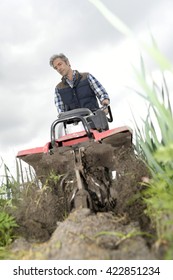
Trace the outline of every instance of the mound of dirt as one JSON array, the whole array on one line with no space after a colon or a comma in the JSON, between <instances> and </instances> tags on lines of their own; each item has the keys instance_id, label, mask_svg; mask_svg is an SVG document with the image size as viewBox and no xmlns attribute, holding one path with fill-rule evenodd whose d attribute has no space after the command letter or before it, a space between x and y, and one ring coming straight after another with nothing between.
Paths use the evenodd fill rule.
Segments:
<instances>
[{"instance_id":1,"label":"mound of dirt","mask_svg":"<svg viewBox=\"0 0 173 280\"><path fill-rule=\"evenodd\" d=\"M137 260L147 259L147 260L156 258L147 245L145 238L145 234L140 233L140 227L138 222L130 221L126 215L120 216L116 216L112 213L100 213L94 214L88 209L78 209L71 213L64 222L59 222L56 229L52 235L51 239L47 242L41 245L30 245L22 240L13 244L12 250L17 253L19 249L23 251L23 259L41 259L52 260L59 259L63 260L80 259L89 259L108 260L139 259ZM24 252L26 249L30 253ZM23 248L21 248L21 243L23 244Z\"/></svg>"}]
</instances>

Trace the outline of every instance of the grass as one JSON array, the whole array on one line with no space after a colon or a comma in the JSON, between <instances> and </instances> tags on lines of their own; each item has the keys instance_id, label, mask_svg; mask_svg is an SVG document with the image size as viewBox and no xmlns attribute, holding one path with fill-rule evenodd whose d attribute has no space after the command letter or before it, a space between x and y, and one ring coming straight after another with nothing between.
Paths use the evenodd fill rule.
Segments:
<instances>
[{"instance_id":1,"label":"grass","mask_svg":"<svg viewBox=\"0 0 173 280\"><path fill-rule=\"evenodd\" d=\"M15 237L13 234L13 229L17 227L17 225L14 218L10 215L3 211L1 212L0 213L0 247L3 247L9 245Z\"/></svg>"},{"instance_id":2,"label":"grass","mask_svg":"<svg viewBox=\"0 0 173 280\"><path fill-rule=\"evenodd\" d=\"M1 163L0 167L3 169L4 173L0 177L1 181L0 182L0 259L1 257L1 252L4 256L5 252L3 248L7 246L13 241L15 237L14 232L15 228L18 227L18 226L12 214L14 209L14 204L13 202L18 200L20 196L21 190L23 190L26 185L30 185L32 181L36 182L36 178L30 166L29 165L28 170L23 170L23 168L20 160L16 160L16 176L13 176L8 167L4 162L2 158L1 159Z\"/></svg>"},{"instance_id":3,"label":"grass","mask_svg":"<svg viewBox=\"0 0 173 280\"><path fill-rule=\"evenodd\" d=\"M130 29L99 0L89 0L113 27L127 38L133 39L138 46L141 53L143 52L148 55L150 59L155 65L162 75L162 83L161 88L158 84L146 70L144 62L141 55L140 61L141 61L139 70L135 67L133 67L137 82L141 89L142 94L140 94L148 104L148 115L143 121L143 126L140 128L136 122L135 134L136 138L136 145L138 152L143 158L151 173L151 177L148 183L144 183L148 186L143 196L143 198L146 203L147 207L146 213L150 218L157 231L158 244L167 244L165 258L169 259L173 259L173 202L172 204L173 193L173 111L171 105L169 89L165 77L165 73L173 74L173 66L168 60L160 51L152 35L150 35L151 39L151 44L149 45L145 42L140 41Z\"/></svg>"},{"instance_id":4,"label":"grass","mask_svg":"<svg viewBox=\"0 0 173 280\"><path fill-rule=\"evenodd\" d=\"M143 198L147 206L146 212L152 221L156 229L158 239L160 244L166 244L166 249L165 258L173 259L173 255L172 251L173 245L173 238L172 234L173 226L173 205L172 201L173 193L173 130L171 129L173 126L173 112L172 110L169 91L164 73L160 70L162 77L162 84L160 88L154 79L151 83L147 82L142 70L140 72L135 70L136 76L141 88L145 94L144 97L148 104L148 113L147 117L143 122L143 127L142 129L136 125L136 136L138 148L138 152L142 154L145 161L151 173L150 181L147 184L147 189L145 190Z\"/></svg>"}]
</instances>

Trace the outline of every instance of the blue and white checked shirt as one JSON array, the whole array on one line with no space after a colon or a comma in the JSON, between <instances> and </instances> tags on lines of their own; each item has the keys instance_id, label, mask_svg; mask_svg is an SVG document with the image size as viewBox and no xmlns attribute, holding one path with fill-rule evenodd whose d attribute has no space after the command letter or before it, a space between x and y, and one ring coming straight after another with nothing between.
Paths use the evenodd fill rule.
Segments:
<instances>
[{"instance_id":1,"label":"blue and white checked shirt","mask_svg":"<svg viewBox=\"0 0 173 280\"><path fill-rule=\"evenodd\" d=\"M87 78L89 82L90 86L96 95L100 102L100 103L105 99L110 99L108 94L104 88L100 83L94 76L89 73L88 72ZM57 88L56 86L54 99L55 103L56 107L57 107L58 113L64 112L65 111L63 102L62 101L61 97ZM66 80L70 87L73 88L73 85L76 78L76 72L74 69L73 74L73 79L72 81L66 78Z\"/></svg>"}]
</instances>

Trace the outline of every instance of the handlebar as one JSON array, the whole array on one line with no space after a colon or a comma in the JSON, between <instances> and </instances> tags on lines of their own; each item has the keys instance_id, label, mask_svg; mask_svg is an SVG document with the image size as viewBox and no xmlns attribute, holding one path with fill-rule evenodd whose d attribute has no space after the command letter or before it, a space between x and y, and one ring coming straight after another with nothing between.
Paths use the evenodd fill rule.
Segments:
<instances>
[{"instance_id":1,"label":"handlebar","mask_svg":"<svg viewBox=\"0 0 173 280\"><path fill-rule=\"evenodd\" d=\"M95 112L92 113L89 109L85 108L79 108L77 109L76 109L62 113L61 117L59 114L58 120L57 118L52 124L51 127L51 140L52 146L54 145L55 141L55 127L60 123L64 123L77 122L81 121L89 139L93 138L92 137L92 132L90 131L90 127L86 119L95 115ZM100 110L102 111L107 110L108 112L106 116L108 122L112 122L113 120L113 118L111 110L110 105L105 105L101 107L98 111Z\"/></svg>"},{"instance_id":2,"label":"handlebar","mask_svg":"<svg viewBox=\"0 0 173 280\"><path fill-rule=\"evenodd\" d=\"M113 121L113 117L112 112L110 106L111 105L105 105L100 108L100 109L104 111L104 110L108 110L108 114L109 116L106 115L108 122L112 122Z\"/></svg>"}]
</instances>

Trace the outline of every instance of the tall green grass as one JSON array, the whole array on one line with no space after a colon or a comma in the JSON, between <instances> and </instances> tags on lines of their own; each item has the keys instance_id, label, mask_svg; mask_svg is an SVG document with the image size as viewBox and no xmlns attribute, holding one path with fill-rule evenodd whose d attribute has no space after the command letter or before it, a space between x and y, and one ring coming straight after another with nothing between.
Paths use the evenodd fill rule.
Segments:
<instances>
[{"instance_id":1,"label":"tall green grass","mask_svg":"<svg viewBox=\"0 0 173 280\"><path fill-rule=\"evenodd\" d=\"M162 85L160 88L155 80L152 85L147 82L142 72L136 72L137 78L144 91L145 88L145 97L148 101L149 105L147 118L143 123L143 128L142 132L138 126L137 129L137 140L138 146L142 149L145 160L151 172L152 176L148 185L148 187L144 194L144 199L147 205L146 213L149 215L157 231L157 236L159 244L167 244L167 252L164 258L173 259L173 234L172 236L173 228L173 205L172 201L173 197L173 123L173 114L168 86L166 80L164 73L160 70L162 74Z\"/></svg>"},{"instance_id":2,"label":"tall green grass","mask_svg":"<svg viewBox=\"0 0 173 280\"><path fill-rule=\"evenodd\" d=\"M138 148L142 150L143 156L151 172L151 178L147 186L147 188L144 194L144 200L147 204L147 208L146 212L152 220L157 232L158 244L166 244L167 248L165 258L173 259L173 234L172 236L173 228L173 205L172 201L173 197L173 129L172 131L173 123L173 114L171 105L170 96L164 73L162 73L162 84L161 89L154 80L152 85L149 85L141 72L136 74L138 79L145 89L145 97L148 101L149 105L147 118L144 121L142 130L137 125L136 135Z\"/></svg>"},{"instance_id":3,"label":"tall green grass","mask_svg":"<svg viewBox=\"0 0 173 280\"><path fill-rule=\"evenodd\" d=\"M153 80L152 76L146 71L144 62L141 56L140 70L137 70L137 67L133 67L134 72L142 93L142 96L148 104L148 113L146 119L144 119L142 127L136 123L135 135L136 137L136 146L139 154L142 155L144 160L150 171L151 175L150 180L146 183L147 187L144 194L144 200L147 206L146 212L150 218L157 233L157 241L158 247L164 244L166 253L165 258L169 259L173 259L173 201L172 203L173 195L173 113L170 98L170 94L165 75L168 72L173 74L173 66L165 56L160 51L152 35L150 45L138 40L133 32L116 16L99 0L89 0L100 12L114 28L127 37L133 39L136 43L141 51L148 55L162 75L162 83L161 88L158 84L158 81Z\"/></svg>"},{"instance_id":4,"label":"tall green grass","mask_svg":"<svg viewBox=\"0 0 173 280\"><path fill-rule=\"evenodd\" d=\"M33 183L37 186L38 182L36 176L29 165L27 169L23 167L21 161L16 159L16 173L17 174L13 175L8 167L1 157L1 161L0 168L1 166L0 185L0 260L1 258L1 250L4 254L5 250L1 248L8 245L13 241L14 237L15 238L14 234L14 230L17 226L15 219L12 214L14 207L14 201L17 201L20 197L20 192L26 187Z\"/></svg>"},{"instance_id":5,"label":"tall green grass","mask_svg":"<svg viewBox=\"0 0 173 280\"><path fill-rule=\"evenodd\" d=\"M3 198L8 200L10 199L14 199L16 196L18 191L25 185L31 183L35 183L38 187L39 183L37 177L34 171L30 165L27 165L27 167L23 167L21 159L16 159L15 174L12 174L12 173L7 165L1 157L1 163L0 168L1 166L0 185L0 198L3 199Z\"/></svg>"}]
</instances>

